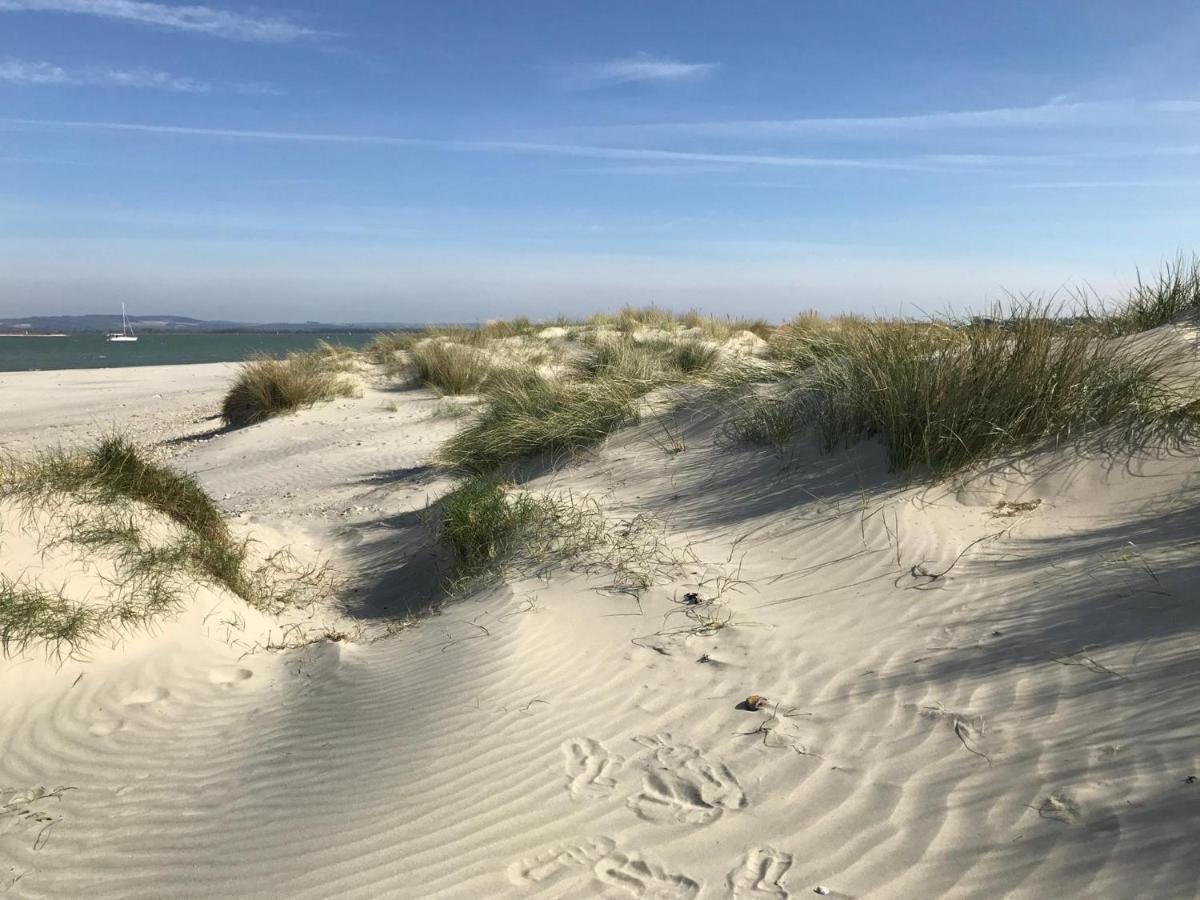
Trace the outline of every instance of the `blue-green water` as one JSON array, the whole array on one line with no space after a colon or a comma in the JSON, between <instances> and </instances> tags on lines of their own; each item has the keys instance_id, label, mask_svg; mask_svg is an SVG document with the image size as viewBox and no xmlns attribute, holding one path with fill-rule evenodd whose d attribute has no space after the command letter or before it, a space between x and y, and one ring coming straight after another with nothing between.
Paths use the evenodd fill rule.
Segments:
<instances>
[{"instance_id":1,"label":"blue-green water","mask_svg":"<svg viewBox=\"0 0 1200 900\"><path fill-rule=\"evenodd\" d=\"M312 349L319 340L359 348L371 340L372 334L264 334L144 334L134 343L108 343L102 335L71 335L63 337L16 337L0 336L0 371L20 371L242 361L257 353L281 354Z\"/></svg>"}]
</instances>

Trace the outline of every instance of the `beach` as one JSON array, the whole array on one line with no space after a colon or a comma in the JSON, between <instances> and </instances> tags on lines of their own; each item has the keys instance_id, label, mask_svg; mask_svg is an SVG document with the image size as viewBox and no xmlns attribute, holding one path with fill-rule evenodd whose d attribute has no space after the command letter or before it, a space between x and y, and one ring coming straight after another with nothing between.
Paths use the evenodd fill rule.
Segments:
<instances>
[{"instance_id":1,"label":"beach","mask_svg":"<svg viewBox=\"0 0 1200 900\"><path fill-rule=\"evenodd\" d=\"M786 453L727 441L728 408L684 386L596 448L566 464L531 471L525 490L595 500L611 535L637 535L644 548L619 574L641 565L649 582L635 591L601 563L521 570L429 607L445 559L428 544L427 510L458 483L433 461L437 448L471 421L430 388L365 378L358 392L242 429L223 428L218 414L236 365L215 364L0 374L0 453L84 444L117 429L200 482L240 535L332 564L341 583L338 599L275 617L202 584L176 614L58 657L33 650L0 658L0 892L16 897L632 897L636 898L1187 897L1200 891L1200 862L1193 851L1200 760L1197 747L1197 470L1195 452L1162 445L1118 455L1099 442L1041 446L946 480L902 478L874 440L831 451L800 440ZM0 540L5 575L53 569L101 589L100 567L59 549L42 556L18 509L6 505Z\"/></svg>"}]
</instances>

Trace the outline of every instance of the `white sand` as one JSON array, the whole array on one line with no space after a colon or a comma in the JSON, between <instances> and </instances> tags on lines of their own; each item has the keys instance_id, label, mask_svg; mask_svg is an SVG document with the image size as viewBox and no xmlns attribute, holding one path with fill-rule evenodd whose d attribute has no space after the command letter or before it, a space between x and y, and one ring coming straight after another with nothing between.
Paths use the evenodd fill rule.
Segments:
<instances>
[{"instance_id":1,"label":"white sand","mask_svg":"<svg viewBox=\"0 0 1200 900\"><path fill-rule=\"evenodd\" d=\"M888 474L874 445L831 455L803 449L792 459L722 446L715 415L676 415L687 451L665 454L656 421L624 432L593 458L532 485L596 493L613 519L649 512L702 561L636 600L603 592L604 578L565 574L497 586L388 637L386 620L404 615L436 576L418 512L451 484L426 467L432 450L462 421L434 415L442 403L425 391L369 392L238 432L209 434L229 366L0 375L1 443L9 448L76 440L113 421L149 440L199 436L170 450L248 530L332 555L349 580L357 640L262 651L263 635L280 626L226 599L203 594L177 620L56 666L31 653L0 663L0 823L0 892L21 897L499 897L776 898L809 896L819 884L836 897L1189 897L1200 891L1200 857L1194 849L1200 770L1197 546L1199 469L1194 451L1120 459L1068 447L1000 465L966 485L904 487ZM701 582L706 599L721 585L735 623L711 635L688 635L676 600ZM9 515L0 534L0 570L12 577L39 564ZM1011 517L996 516L999 500L1042 502ZM771 698L767 712L736 708L752 692ZM69 787L60 796L20 803L35 788Z\"/></svg>"}]
</instances>

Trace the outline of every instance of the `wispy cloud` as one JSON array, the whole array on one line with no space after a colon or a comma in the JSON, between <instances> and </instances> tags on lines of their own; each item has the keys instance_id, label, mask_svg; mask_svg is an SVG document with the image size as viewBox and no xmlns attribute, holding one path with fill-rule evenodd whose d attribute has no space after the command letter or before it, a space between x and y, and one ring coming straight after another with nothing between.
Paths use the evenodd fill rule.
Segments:
<instances>
[{"instance_id":1,"label":"wispy cloud","mask_svg":"<svg viewBox=\"0 0 1200 900\"><path fill-rule=\"evenodd\" d=\"M123 70L107 68L67 68L43 61L24 61L11 58L0 58L0 83L42 86L95 86L152 89L183 93L207 93L212 89L210 84L190 78L163 72L143 69Z\"/></svg>"},{"instance_id":2,"label":"wispy cloud","mask_svg":"<svg viewBox=\"0 0 1200 900\"><path fill-rule=\"evenodd\" d=\"M85 15L176 30L200 33L225 39L269 43L285 43L319 36L325 33L301 25L285 17L249 15L202 5L174 5L146 0L0 0L0 12L44 12Z\"/></svg>"},{"instance_id":3,"label":"wispy cloud","mask_svg":"<svg viewBox=\"0 0 1200 900\"><path fill-rule=\"evenodd\" d=\"M666 163L718 164L779 168L913 171L968 171L1013 162L1009 157L970 154L960 158L950 154L881 158L842 156L818 156L706 152L509 140L442 139L360 134L231 129L102 121L3 118L0 125L182 136L202 138L286 142L434 148L453 151ZM1056 160L1052 157L1020 157L1015 160L1023 165Z\"/></svg>"},{"instance_id":4,"label":"wispy cloud","mask_svg":"<svg viewBox=\"0 0 1200 900\"><path fill-rule=\"evenodd\" d=\"M690 63L640 52L636 56L570 66L556 70L562 86L570 89L583 90L636 82L681 83L701 80L713 74L718 67L716 63Z\"/></svg>"},{"instance_id":5,"label":"wispy cloud","mask_svg":"<svg viewBox=\"0 0 1200 900\"><path fill-rule=\"evenodd\" d=\"M1110 126L1146 120L1151 117L1194 113L1200 110L1200 101L1178 100L1143 103L1113 101L1050 102L1036 105L865 117L806 117L800 118L661 123L623 127L624 130L729 138L806 138L859 139L888 138L907 134L1004 129L1060 128L1086 126Z\"/></svg>"}]
</instances>

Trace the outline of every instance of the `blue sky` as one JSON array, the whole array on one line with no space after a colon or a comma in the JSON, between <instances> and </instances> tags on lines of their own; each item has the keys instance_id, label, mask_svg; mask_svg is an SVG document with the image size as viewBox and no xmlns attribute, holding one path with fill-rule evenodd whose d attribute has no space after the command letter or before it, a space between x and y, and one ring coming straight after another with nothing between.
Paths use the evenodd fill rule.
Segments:
<instances>
[{"instance_id":1,"label":"blue sky","mask_svg":"<svg viewBox=\"0 0 1200 900\"><path fill-rule=\"evenodd\" d=\"M257 320L415 321L584 312L633 302L780 318L803 309L915 312L979 306L1003 295L1087 283L1106 295L1180 249L1197 248L1200 222L1200 8L1190 2L905 2L474 0L182 4L144 0L0 0L0 315L105 311L126 300L132 311Z\"/></svg>"}]
</instances>

